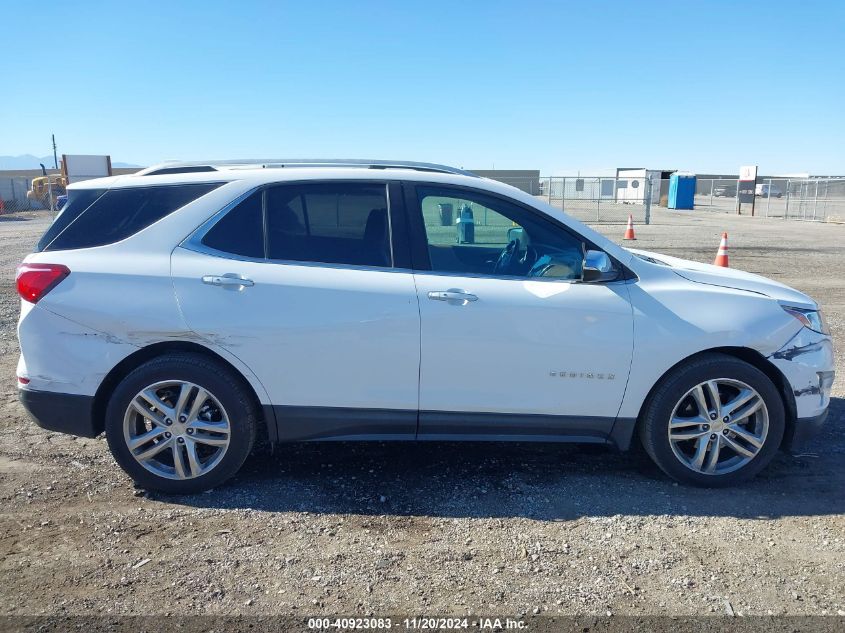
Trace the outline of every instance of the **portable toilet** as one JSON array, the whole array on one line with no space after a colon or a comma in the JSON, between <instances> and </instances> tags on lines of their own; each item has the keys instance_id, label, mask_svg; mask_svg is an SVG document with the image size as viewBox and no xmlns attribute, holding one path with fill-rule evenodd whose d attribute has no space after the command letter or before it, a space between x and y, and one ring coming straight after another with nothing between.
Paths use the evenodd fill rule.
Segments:
<instances>
[{"instance_id":1,"label":"portable toilet","mask_svg":"<svg viewBox=\"0 0 845 633\"><path fill-rule=\"evenodd\" d=\"M462 244L475 244L474 233L475 226L473 212L469 205L464 204L460 210L458 219L456 223L457 233L457 243Z\"/></svg>"},{"instance_id":2,"label":"portable toilet","mask_svg":"<svg viewBox=\"0 0 845 633\"><path fill-rule=\"evenodd\" d=\"M668 206L669 209L683 209L692 210L694 207L694 198L696 187L696 177L692 174L679 173L677 172L670 175Z\"/></svg>"}]
</instances>

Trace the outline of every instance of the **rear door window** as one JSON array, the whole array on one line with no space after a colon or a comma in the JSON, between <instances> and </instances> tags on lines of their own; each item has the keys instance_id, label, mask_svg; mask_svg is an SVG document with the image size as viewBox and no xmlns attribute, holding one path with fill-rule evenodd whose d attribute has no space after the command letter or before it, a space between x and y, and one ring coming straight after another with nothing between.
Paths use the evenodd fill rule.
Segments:
<instances>
[{"instance_id":1,"label":"rear door window","mask_svg":"<svg viewBox=\"0 0 845 633\"><path fill-rule=\"evenodd\" d=\"M266 195L267 256L270 260L282 260L363 266L392 267L392 259L389 216L386 185L381 183L339 182L280 185L267 188Z\"/></svg>"},{"instance_id":2,"label":"rear door window","mask_svg":"<svg viewBox=\"0 0 845 633\"><path fill-rule=\"evenodd\" d=\"M178 209L219 187L222 183L199 183L146 187L136 187L101 190L90 190L70 191L68 203L39 242L39 250L48 251L87 248L114 243L131 236Z\"/></svg>"}]
</instances>

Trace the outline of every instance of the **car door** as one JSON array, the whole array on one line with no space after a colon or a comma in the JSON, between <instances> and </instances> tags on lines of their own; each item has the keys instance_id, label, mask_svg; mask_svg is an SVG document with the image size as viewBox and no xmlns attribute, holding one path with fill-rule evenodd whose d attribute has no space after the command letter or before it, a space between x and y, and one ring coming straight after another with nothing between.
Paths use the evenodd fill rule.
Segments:
<instances>
[{"instance_id":1,"label":"car door","mask_svg":"<svg viewBox=\"0 0 845 633\"><path fill-rule=\"evenodd\" d=\"M415 185L406 189L415 260L415 275L421 318L420 416L418 437L426 440L460 435L491 438L510 437L603 441L610 432L622 401L632 356L633 333L632 310L625 280L608 283L581 283L581 275L586 244L583 239L529 207L503 197L477 190L436 185ZM460 210L456 224L441 221L443 204Z\"/></svg>"},{"instance_id":2,"label":"car door","mask_svg":"<svg viewBox=\"0 0 845 633\"><path fill-rule=\"evenodd\" d=\"M396 225L398 188L382 182L310 182L266 186L243 196L203 226L172 254L172 276L178 300L189 328L212 346L224 348L252 369L267 391L276 414L280 439L346 438L364 435L388 438L412 438L415 434L418 402L419 314L412 275L406 266L399 268L407 252Z\"/></svg>"}]
</instances>

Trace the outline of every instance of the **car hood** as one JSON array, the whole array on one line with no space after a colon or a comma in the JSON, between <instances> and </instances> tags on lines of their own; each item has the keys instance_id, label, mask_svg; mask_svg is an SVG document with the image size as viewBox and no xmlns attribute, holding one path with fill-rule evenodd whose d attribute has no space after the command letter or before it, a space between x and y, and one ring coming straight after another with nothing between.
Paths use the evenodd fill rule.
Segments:
<instances>
[{"instance_id":1,"label":"car hood","mask_svg":"<svg viewBox=\"0 0 845 633\"><path fill-rule=\"evenodd\" d=\"M627 249L632 253L647 258L653 262L667 266L676 274L693 282L747 291L767 296L784 304L792 306L810 309L817 309L817 303L806 295L788 286L759 275L730 268L719 267L656 253L635 249Z\"/></svg>"}]
</instances>

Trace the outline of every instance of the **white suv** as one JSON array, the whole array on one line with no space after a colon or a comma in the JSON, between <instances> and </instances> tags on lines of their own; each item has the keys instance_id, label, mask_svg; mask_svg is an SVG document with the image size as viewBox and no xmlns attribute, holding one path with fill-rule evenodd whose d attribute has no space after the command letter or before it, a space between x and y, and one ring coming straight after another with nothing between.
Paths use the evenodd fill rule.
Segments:
<instances>
[{"instance_id":1,"label":"white suv","mask_svg":"<svg viewBox=\"0 0 845 633\"><path fill-rule=\"evenodd\" d=\"M756 275L623 248L543 202L510 186L435 164L353 161L284 161L250 164L168 164L128 176L91 180L70 186L68 204L19 269L17 283L21 298L19 384L22 401L42 428L90 437L105 432L115 459L141 487L185 494L216 486L239 471L260 431L272 442L312 440L488 440L589 442L627 449L636 434L659 467L679 481L721 486L752 476L770 461L779 447L800 443L824 422L834 373L832 342L816 303L800 292Z\"/></svg>"}]
</instances>

